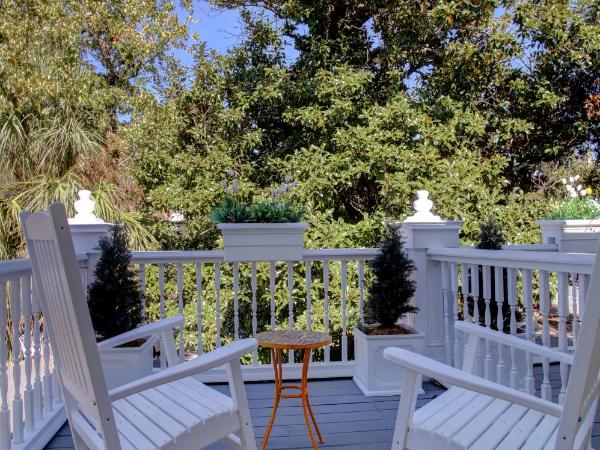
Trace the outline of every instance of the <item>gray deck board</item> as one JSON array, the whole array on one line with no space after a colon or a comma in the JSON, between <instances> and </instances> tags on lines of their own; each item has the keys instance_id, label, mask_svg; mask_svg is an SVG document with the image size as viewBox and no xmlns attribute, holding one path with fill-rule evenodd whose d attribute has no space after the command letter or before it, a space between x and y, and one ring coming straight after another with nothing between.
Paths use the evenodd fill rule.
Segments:
<instances>
[{"instance_id":1,"label":"gray deck board","mask_svg":"<svg viewBox=\"0 0 600 450\"><path fill-rule=\"evenodd\" d=\"M334 448L349 450L388 450L391 446L393 429L399 397L364 397L350 378L349 379L315 380L310 382L311 403L326 442L318 447L327 449ZM267 448L275 450L307 450L311 448L302 410L299 399L282 399L275 424ZM271 413L273 397L273 383L247 383L246 387L258 445L259 446ZM45 449L59 450L70 450L74 448L68 425L64 425ZM416 407L420 407L445 391L430 383L424 383L425 394L419 396ZM600 450L600 410L593 429L593 447ZM551 377L553 391L557 392L560 387L560 382L558 378ZM230 448L223 444L213 444L208 450L224 450ZM213 385L221 392L228 393L228 385ZM539 380L535 386L539 389Z\"/></svg>"}]
</instances>

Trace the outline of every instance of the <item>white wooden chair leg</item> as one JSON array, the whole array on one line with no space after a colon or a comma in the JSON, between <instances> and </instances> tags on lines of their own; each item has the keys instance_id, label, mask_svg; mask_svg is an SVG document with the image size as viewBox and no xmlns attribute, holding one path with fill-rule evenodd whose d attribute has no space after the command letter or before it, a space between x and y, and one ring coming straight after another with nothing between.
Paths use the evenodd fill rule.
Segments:
<instances>
[{"instance_id":1,"label":"white wooden chair leg","mask_svg":"<svg viewBox=\"0 0 600 450\"><path fill-rule=\"evenodd\" d=\"M241 446L244 450L257 450L251 417L240 365L239 361L233 362L226 364L231 396L233 401L237 408L240 422L240 429L239 434Z\"/></svg>"},{"instance_id":2,"label":"white wooden chair leg","mask_svg":"<svg viewBox=\"0 0 600 450\"><path fill-rule=\"evenodd\" d=\"M396 421L392 446L392 450L404 450L408 434L409 426L412 420L418 394L417 389L420 384L421 375L409 370L405 369L403 385Z\"/></svg>"},{"instance_id":3,"label":"white wooden chair leg","mask_svg":"<svg viewBox=\"0 0 600 450\"><path fill-rule=\"evenodd\" d=\"M164 349L166 356L168 366L171 367L177 365L179 362L179 358L173 337L172 331L164 331L160 333L161 345L161 349Z\"/></svg>"}]
</instances>

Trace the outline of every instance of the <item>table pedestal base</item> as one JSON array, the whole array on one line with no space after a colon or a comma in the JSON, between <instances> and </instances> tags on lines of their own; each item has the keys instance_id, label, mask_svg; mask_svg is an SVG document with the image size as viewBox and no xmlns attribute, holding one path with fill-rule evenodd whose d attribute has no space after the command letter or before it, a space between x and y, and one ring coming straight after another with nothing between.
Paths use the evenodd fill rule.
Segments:
<instances>
[{"instance_id":1,"label":"table pedestal base","mask_svg":"<svg viewBox=\"0 0 600 450\"><path fill-rule=\"evenodd\" d=\"M265 450L275 419L280 399L283 398L301 398L304 415L312 443L313 448L317 450L318 448L312 428L313 424L320 443L325 443L317 424L309 401L308 386L308 370L312 352L312 348L305 348L304 350L301 383L300 385L283 385L282 362L282 350L271 348L271 356L274 368L275 378L275 396L272 414L269 421L262 443L261 450ZM300 392L295 394L282 393L288 389L297 390Z\"/></svg>"}]
</instances>

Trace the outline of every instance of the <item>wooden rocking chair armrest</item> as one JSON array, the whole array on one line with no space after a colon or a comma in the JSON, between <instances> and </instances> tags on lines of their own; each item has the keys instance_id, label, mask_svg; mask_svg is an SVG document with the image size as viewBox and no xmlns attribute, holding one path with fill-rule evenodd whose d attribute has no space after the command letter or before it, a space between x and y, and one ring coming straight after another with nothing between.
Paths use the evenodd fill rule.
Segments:
<instances>
[{"instance_id":1,"label":"wooden rocking chair armrest","mask_svg":"<svg viewBox=\"0 0 600 450\"><path fill-rule=\"evenodd\" d=\"M175 316L156 321L139 327L124 333L98 343L98 350L106 350L138 339L156 335L164 331L167 331L177 327L182 328L184 324L184 318L181 316Z\"/></svg>"},{"instance_id":2,"label":"wooden rocking chair armrest","mask_svg":"<svg viewBox=\"0 0 600 450\"><path fill-rule=\"evenodd\" d=\"M257 346L257 340L253 338L249 338L240 340L202 355L192 360L167 368L156 373L116 388L112 389L109 393L110 400L113 401L126 397L135 393L171 382L180 379L185 378L228 363L237 362L238 364L241 357L256 350Z\"/></svg>"},{"instance_id":3,"label":"wooden rocking chair armrest","mask_svg":"<svg viewBox=\"0 0 600 450\"><path fill-rule=\"evenodd\" d=\"M479 377L472 374L410 351L398 348L389 347L384 349L384 358L413 372L420 373L443 383L459 387L493 397L503 399L559 418L562 410L559 405L534 396Z\"/></svg>"},{"instance_id":4,"label":"wooden rocking chair armrest","mask_svg":"<svg viewBox=\"0 0 600 450\"><path fill-rule=\"evenodd\" d=\"M455 329L480 338L492 341L530 353L550 359L552 361L556 361L572 365L573 363L573 356L555 349L543 346L521 338L471 323L462 321L455 322Z\"/></svg>"}]
</instances>

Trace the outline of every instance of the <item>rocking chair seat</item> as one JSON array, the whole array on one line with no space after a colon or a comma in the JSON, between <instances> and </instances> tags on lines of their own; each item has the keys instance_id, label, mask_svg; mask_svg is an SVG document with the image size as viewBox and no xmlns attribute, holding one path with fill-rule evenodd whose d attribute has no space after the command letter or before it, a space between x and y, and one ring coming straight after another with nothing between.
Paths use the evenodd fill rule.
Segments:
<instances>
[{"instance_id":1,"label":"rocking chair seat","mask_svg":"<svg viewBox=\"0 0 600 450\"><path fill-rule=\"evenodd\" d=\"M475 449L479 450L494 449L500 450L519 449L527 450L553 448L559 421L558 417L548 415L534 409L458 387L453 387L414 413L412 427L408 438L407 447L411 449L430 448Z\"/></svg>"},{"instance_id":2,"label":"rocking chair seat","mask_svg":"<svg viewBox=\"0 0 600 450\"><path fill-rule=\"evenodd\" d=\"M188 377L137 393L113 402L113 411L121 445L124 450L157 449L166 445L181 444L185 438L190 436L190 432L199 426L203 428L223 427L226 422L230 422L229 428L233 430L238 426L236 409L231 398L205 385L192 377ZM198 434L192 433L194 449L201 447ZM190 448L182 444L181 448Z\"/></svg>"}]
</instances>

